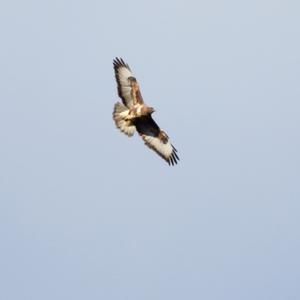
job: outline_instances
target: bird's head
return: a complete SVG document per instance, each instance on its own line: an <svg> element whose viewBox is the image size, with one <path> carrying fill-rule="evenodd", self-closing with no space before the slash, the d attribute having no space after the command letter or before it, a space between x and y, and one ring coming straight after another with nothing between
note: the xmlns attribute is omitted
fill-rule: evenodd
<svg viewBox="0 0 300 300"><path fill-rule="evenodd" d="M155 109L153 107L149 107L149 113L151 114L155 112Z"/></svg>

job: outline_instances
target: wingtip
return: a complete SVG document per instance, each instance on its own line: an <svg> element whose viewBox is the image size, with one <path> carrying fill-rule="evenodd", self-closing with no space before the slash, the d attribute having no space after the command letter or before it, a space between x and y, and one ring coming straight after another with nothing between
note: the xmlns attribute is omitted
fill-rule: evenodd
<svg viewBox="0 0 300 300"><path fill-rule="evenodd" d="M176 148L172 145L173 150L171 154L168 159L169 166L170 165L175 166L173 165L178 164L179 159L180 161L179 157L176 152L177 152Z"/></svg>
<svg viewBox="0 0 300 300"><path fill-rule="evenodd" d="M174 150L173 155L178 161L180 160L176 152Z"/></svg>
<svg viewBox="0 0 300 300"><path fill-rule="evenodd" d="M166 160L169 166L173 166L177 164L179 160L178 156L173 152L169 158L167 159Z"/></svg>
<svg viewBox="0 0 300 300"><path fill-rule="evenodd" d="M116 67L119 63L120 65L120 61L118 57L115 57L113 60L113 65Z"/></svg>
<svg viewBox="0 0 300 300"><path fill-rule="evenodd" d="M129 69L130 69L128 64L126 63L125 62L121 57L115 57L115 59L113 59L113 66L116 68L121 67L125 67Z"/></svg>

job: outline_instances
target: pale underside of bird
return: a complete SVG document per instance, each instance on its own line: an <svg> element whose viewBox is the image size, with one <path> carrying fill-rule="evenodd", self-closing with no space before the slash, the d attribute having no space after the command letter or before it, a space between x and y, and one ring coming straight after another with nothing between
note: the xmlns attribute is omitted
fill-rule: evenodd
<svg viewBox="0 0 300 300"><path fill-rule="evenodd" d="M134 132L137 131L149 148L153 150L170 165L176 164L179 159L176 148L171 144L168 136L157 124L152 118L153 108L146 105L142 97L139 85L129 66L121 58L117 58L113 61L115 76L117 83L118 94L122 101L122 103L118 102L114 105L113 118L117 127L118 128L129 137L133 136Z"/></svg>

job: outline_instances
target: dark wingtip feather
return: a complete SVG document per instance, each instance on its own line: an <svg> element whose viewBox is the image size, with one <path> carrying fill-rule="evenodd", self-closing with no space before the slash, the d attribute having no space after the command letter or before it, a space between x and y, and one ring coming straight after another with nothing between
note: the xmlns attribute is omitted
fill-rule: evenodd
<svg viewBox="0 0 300 300"><path fill-rule="evenodd" d="M130 68L128 64L124 62L125 61L121 58L116 57L113 61L113 64L116 71L119 67L125 67L129 69L130 71Z"/></svg>
<svg viewBox="0 0 300 300"><path fill-rule="evenodd" d="M176 152L178 152L176 148L172 145L173 150Z"/></svg>
<svg viewBox="0 0 300 300"><path fill-rule="evenodd" d="M173 167L174 164L174 161L172 156L171 155L169 159Z"/></svg>
<svg viewBox="0 0 300 300"><path fill-rule="evenodd" d="M173 152L174 157L179 161L180 160L176 152Z"/></svg>
<svg viewBox="0 0 300 300"><path fill-rule="evenodd" d="M177 151L173 145L172 146L173 150L171 154L167 160L168 164L173 166L178 163L179 159L180 160L176 152L177 152Z"/></svg>

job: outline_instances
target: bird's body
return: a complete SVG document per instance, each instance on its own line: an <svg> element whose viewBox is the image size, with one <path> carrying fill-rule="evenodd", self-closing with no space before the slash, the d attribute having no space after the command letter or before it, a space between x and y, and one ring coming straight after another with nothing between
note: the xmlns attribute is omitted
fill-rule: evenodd
<svg viewBox="0 0 300 300"><path fill-rule="evenodd" d="M152 117L154 110L153 108L146 105L142 97L139 86L128 65L122 59L116 58L113 63L114 65L115 76L118 88L118 94L122 101L122 105L119 101L114 105L113 118L117 127L124 133L130 137L137 131L144 141L146 145L154 151L170 164L175 165L179 159L174 146L169 142L169 138L165 132L161 130Z"/></svg>
<svg viewBox="0 0 300 300"><path fill-rule="evenodd" d="M128 112L128 115L127 120L141 117L146 116L152 113L152 109L143 104L137 104L130 108Z"/></svg>

